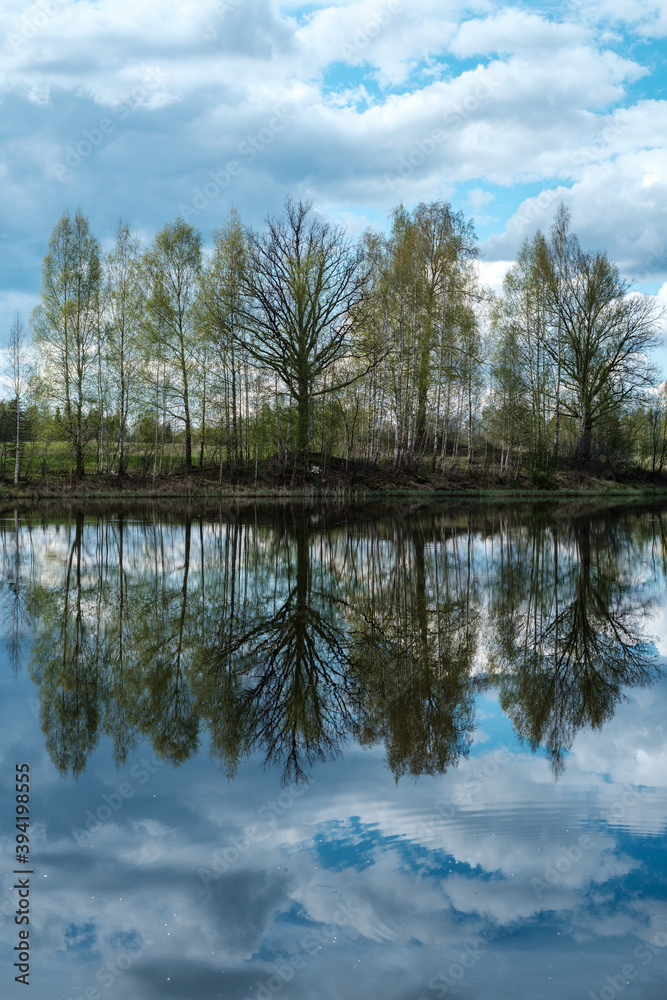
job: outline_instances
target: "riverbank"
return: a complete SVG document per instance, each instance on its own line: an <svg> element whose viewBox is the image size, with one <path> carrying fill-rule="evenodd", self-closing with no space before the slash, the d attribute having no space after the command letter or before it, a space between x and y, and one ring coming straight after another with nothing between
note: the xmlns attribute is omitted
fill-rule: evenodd
<svg viewBox="0 0 667 1000"><path fill-rule="evenodd" d="M36 478L17 484L0 482L0 501L22 500L81 499L173 500L192 499L283 499L360 500L397 499L419 496L435 499L473 498L505 499L585 496L594 497L664 495L667 499L667 474L639 470L617 473L602 469L587 472L569 469L537 474L533 476L502 477L480 470L448 472L444 475L422 471L373 468L361 463L346 465L342 462L327 470L326 477L322 477L317 466L313 465L304 483L265 473L256 477L252 469L219 478L218 470L196 469L189 474L173 473L154 479L135 475L90 475L79 481L63 477Z"/></svg>

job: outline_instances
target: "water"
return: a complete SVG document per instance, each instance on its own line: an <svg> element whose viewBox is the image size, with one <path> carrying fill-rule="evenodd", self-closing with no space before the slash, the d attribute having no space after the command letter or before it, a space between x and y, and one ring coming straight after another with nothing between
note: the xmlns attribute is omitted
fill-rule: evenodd
<svg viewBox="0 0 667 1000"><path fill-rule="evenodd" d="M24 985L14 980L20 929L29 929L29 981L33 1000L224 998L228 1000L380 1000L495 1000L664 999L667 974L666 784L667 509L573 505L493 506L469 504L362 508L275 506L4 512L0 523L2 672L2 996L24 996ZM29 867L16 861L14 764L30 764ZM17 879L29 880L29 925L16 925Z"/></svg>

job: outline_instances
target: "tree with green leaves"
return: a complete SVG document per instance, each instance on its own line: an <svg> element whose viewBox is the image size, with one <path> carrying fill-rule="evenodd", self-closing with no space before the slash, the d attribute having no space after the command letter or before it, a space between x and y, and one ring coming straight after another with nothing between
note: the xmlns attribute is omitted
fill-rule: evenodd
<svg viewBox="0 0 667 1000"><path fill-rule="evenodd" d="M417 373L416 442L421 443L426 432L428 399L433 383L435 353L437 346L438 320L443 318L443 306L452 312L464 298L469 308L470 282L466 279L470 262L479 256L473 224L465 219L462 212L454 212L448 202L421 202L411 215L410 221L415 230L419 277L422 287L422 322Z"/></svg>
<svg viewBox="0 0 667 1000"><path fill-rule="evenodd" d="M125 471L125 456L130 406L130 393L135 386L138 363L138 342L141 324L142 304L139 279L140 257L140 247L138 239L132 235L128 223L121 220L117 226L115 245L106 257L105 264L107 311L107 356L110 378L114 386L115 406L118 416L118 474L123 475Z"/></svg>
<svg viewBox="0 0 667 1000"><path fill-rule="evenodd" d="M391 232L374 254L375 271L382 277L374 276L384 303L386 359L388 363L388 391L394 415L394 467L402 463L409 468L415 456L423 453L432 427L434 464L440 441L445 448L449 429L454 385L470 388L464 369L470 374L470 356L459 342L463 331L469 331L475 285L471 278L471 263L477 255L474 230L461 213L454 213L447 202L420 203L411 213L400 205L392 214ZM461 394L459 409L465 402Z"/></svg>
<svg viewBox="0 0 667 1000"><path fill-rule="evenodd" d="M518 473L519 462L514 457L521 454L529 418L529 390L525 375L524 358L520 343L520 331L507 308L506 298L502 297L494 303L491 319L494 341L490 367L491 381L491 391L486 409L489 416L491 432L500 445L499 471L501 476L509 475L513 470Z"/></svg>
<svg viewBox="0 0 667 1000"><path fill-rule="evenodd" d="M101 279L100 249L98 240L92 235L87 218L78 209L73 220L68 211L64 213L51 234L48 253L43 261L41 299L31 318L40 355L40 382L43 391L51 403L61 408L75 457L77 479L84 476L84 439L86 415L90 397L90 379L96 359L98 308Z"/></svg>
<svg viewBox="0 0 667 1000"><path fill-rule="evenodd" d="M25 401L33 371L28 356L26 331L21 314L17 311L10 329L8 346L9 350L9 361L7 371L13 395L13 400L15 408L15 435L16 447L14 477L14 485L18 484L20 467L21 423L21 408L25 406Z"/></svg>
<svg viewBox="0 0 667 1000"><path fill-rule="evenodd" d="M539 232L521 245L517 260L505 278L502 295L493 313L496 338L496 373L502 373L502 399L510 424L521 410L530 423L521 429L520 440L529 433L531 462L534 469L558 460L561 447L562 416L574 430L573 456L580 466L589 464L596 446L606 452L625 409L653 384L657 376L649 354L657 344L656 329L657 311L649 298L631 293L629 284L620 278L618 267L603 252L584 252L570 229L569 213L561 204L548 240Z"/></svg>
<svg viewBox="0 0 667 1000"><path fill-rule="evenodd" d="M209 264L203 272L198 303L198 317L202 341L210 344L214 360L212 367L213 391L222 401L223 420L227 420L228 461L230 466L239 464L241 455L240 404L242 368L245 360L243 347L237 342L242 335L241 320L248 304L244 290L249 263L247 237L237 210L232 208L223 226L214 232L214 245ZM222 475L222 450L221 446L220 475Z"/></svg>
<svg viewBox="0 0 667 1000"><path fill-rule="evenodd" d="M190 385L196 341L195 309L202 263L202 234L180 217L173 222L168 224L158 233L143 259L144 293L149 319L147 331L149 338L159 339L166 365L170 371L171 413L185 422L185 467L187 472L192 471L192 434Z"/></svg>
<svg viewBox="0 0 667 1000"><path fill-rule="evenodd" d="M497 302L493 314L493 326L500 341L496 354L497 359L496 372L503 371L503 405L512 411L511 421L523 441L524 437L533 471L548 464L550 446L547 431L553 396L553 363L558 349L552 339L550 349L547 345L550 339L548 286L545 269L549 265L547 244L540 230L531 240L525 239L520 247L515 264L506 274L503 284L503 295ZM515 420L519 407L523 409L525 424L520 429ZM520 377L514 377L512 389L508 379L512 370ZM511 367L507 367L512 357Z"/></svg>

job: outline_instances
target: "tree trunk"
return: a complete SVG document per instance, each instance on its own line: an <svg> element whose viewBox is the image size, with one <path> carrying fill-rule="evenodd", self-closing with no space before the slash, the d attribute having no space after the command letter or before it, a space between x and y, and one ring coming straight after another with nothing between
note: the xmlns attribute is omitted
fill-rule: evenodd
<svg viewBox="0 0 667 1000"><path fill-rule="evenodd" d="M205 433L206 405L206 375L204 372L203 387L202 410L202 424L201 435L200 458L200 468L204 469Z"/></svg>
<svg viewBox="0 0 667 1000"><path fill-rule="evenodd" d="M585 411L582 421L580 435L576 451L576 460L578 465L585 467L590 463L592 447L592 417L590 412Z"/></svg>
<svg viewBox="0 0 667 1000"><path fill-rule="evenodd" d="M297 387L298 394L297 401L297 457L299 464L303 464L304 471L307 456L309 440L310 394L310 389L309 380L305 372L299 372Z"/></svg>
<svg viewBox="0 0 667 1000"><path fill-rule="evenodd" d="M16 451L14 477L14 484L17 485L19 480L20 445L20 413L19 398L17 395L16 400Z"/></svg>
<svg viewBox="0 0 667 1000"><path fill-rule="evenodd" d="M76 442L75 441L76 461L76 478L81 480L84 476L84 466L83 443L82 439L83 435L82 420L83 422L81 401L80 400L77 409Z"/></svg>
<svg viewBox="0 0 667 1000"><path fill-rule="evenodd" d="M121 331L120 350L120 410L119 419L120 423L119 430L119 459L118 470L120 476L124 475L125 469L125 458L124 447L126 411L126 390L124 344L124 324Z"/></svg>

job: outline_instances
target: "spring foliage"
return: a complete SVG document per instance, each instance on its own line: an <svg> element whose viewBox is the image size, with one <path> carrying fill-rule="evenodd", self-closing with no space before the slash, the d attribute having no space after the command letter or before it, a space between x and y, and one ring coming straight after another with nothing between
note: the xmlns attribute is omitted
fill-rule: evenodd
<svg viewBox="0 0 667 1000"><path fill-rule="evenodd" d="M582 250L561 204L548 237L540 232L524 242L498 296L481 286L474 224L444 201L394 209L387 233L368 231L353 242L341 228L318 219L310 204L287 199L282 215L267 219L262 231L247 230L233 208L206 251L201 232L180 218L166 224L148 247L142 247L126 222L119 223L113 249L104 257L84 215L65 212L53 230L43 264L41 300L32 317L38 375L32 384L46 425L57 418L78 478L91 468L122 473L131 467L156 476L173 466L176 448L186 471L216 463L221 480L225 469L269 467L305 477L334 459L446 474L457 467L511 477L524 470L538 475L564 464L664 464L667 438L664 398L654 387L658 377L649 357L657 342L657 313L650 299L631 292L607 254Z"/></svg>

